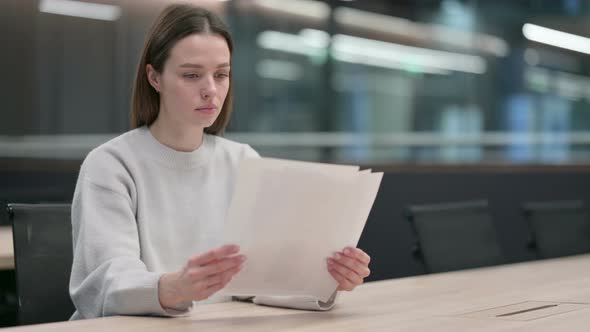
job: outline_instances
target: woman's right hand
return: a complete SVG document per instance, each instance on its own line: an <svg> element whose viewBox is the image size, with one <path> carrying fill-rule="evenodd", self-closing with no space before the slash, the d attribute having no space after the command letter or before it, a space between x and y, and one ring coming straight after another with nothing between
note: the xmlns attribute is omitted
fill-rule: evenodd
<svg viewBox="0 0 590 332"><path fill-rule="evenodd" d="M243 255L237 255L239 248L237 245L224 245L201 254L191 257L181 271L165 274L159 279L158 292L160 303L164 308L177 308L184 305L188 306L191 301L205 300L218 291L224 288L241 269L246 257Z"/></svg>

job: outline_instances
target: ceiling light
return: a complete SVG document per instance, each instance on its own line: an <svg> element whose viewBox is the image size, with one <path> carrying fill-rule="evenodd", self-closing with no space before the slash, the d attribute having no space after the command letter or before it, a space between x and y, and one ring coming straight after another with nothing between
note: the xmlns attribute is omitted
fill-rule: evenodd
<svg viewBox="0 0 590 332"><path fill-rule="evenodd" d="M39 4L39 11L45 13L55 14L67 16L79 17L93 19L111 21L117 20L121 15L121 8L118 6L86 2L67 0L41 0Z"/></svg>
<svg viewBox="0 0 590 332"><path fill-rule="evenodd" d="M532 24L525 23L522 29L524 35L527 39L541 43L557 47L571 50L583 53L590 54L590 38L580 36Z"/></svg>

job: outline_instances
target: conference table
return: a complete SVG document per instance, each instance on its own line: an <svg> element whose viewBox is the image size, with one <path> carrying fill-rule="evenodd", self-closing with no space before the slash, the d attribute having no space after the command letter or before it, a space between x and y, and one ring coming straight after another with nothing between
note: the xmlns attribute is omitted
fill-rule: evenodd
<svg viewBox="0 0 590 332"><path fill-rule="evenodd" d="M196 306L188 317L175 318L116 316L112 317L10 328L4 331L83 331L87 332L100 331L167 331L329 331L482 331L525 331L529 332L560 331L590 331L590 254L549 260L543 260L484 268L418 276L367 283L354 291L341 293L333 310L326 312L313 312L258 306L250 303L234 302Z"/></svg>
<svg viewBox="0 0 590 332"><path fill-rule="evenodd" d="M9 270L14 269L14 262L13 241L11 227L9 226L0 226L0 270Z"/></svg>

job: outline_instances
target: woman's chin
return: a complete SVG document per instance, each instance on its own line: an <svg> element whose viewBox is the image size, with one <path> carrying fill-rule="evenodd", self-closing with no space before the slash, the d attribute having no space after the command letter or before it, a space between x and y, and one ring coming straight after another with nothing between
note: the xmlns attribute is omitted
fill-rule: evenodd
<svg viewBox="0 0 590 332"><path fill-rule="evenodd" d="M207 119L203 119L195 120L191 121L191 125L194 127L203 129L206 128L210 127L215 123L216 117L215 118Z"/></svg>

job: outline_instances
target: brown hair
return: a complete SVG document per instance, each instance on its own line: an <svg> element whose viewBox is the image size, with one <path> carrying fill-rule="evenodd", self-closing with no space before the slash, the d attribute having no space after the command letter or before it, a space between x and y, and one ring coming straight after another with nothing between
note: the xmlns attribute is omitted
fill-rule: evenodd
<svg viewBox="0 0 590 332"><path fill-rule="evenodd" d="M228 28L218 16L208 10L187 4L174 4L165 8L156 20L146 40L138 66L133 89L132 100L131 121L132 129L145 125L150 126L158 117L160 102L160 96L150 84L148 80L146 69L147 64L151 64L157 72L161 73L173 47L178 41L187 36L196 33L205 33L218 34L226 40L231 55L233 51L233 42ZM205 128L205 133L216 135L222 135L229 121L232 111L233 97L232 93L233 79L230 71L230 80L228 93L220 114L214 123L209 127Z"/></svg>

